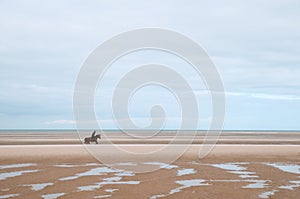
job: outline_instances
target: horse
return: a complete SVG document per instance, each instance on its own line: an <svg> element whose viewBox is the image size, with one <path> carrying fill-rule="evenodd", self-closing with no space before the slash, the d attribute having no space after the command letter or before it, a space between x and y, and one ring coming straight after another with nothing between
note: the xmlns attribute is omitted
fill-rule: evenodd
<svg viewBox="0 0 300 199"><path fill-rule="evenodd" d="M100 134L97 135L92 137L88 137L84 138L84 143L86 144L90 144L91 142L95 142L97 145L98 143L97 139L101 139L101 138Z"/></svg>

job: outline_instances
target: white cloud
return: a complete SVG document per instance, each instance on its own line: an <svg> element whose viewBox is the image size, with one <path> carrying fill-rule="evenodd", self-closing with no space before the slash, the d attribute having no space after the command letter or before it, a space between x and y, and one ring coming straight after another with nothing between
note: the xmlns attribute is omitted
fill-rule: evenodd
<svg viewBox="0 0 300 199"><path fill-rule="evenodd" d="M70 120L60 119L61 120L56 120L44 122L44 124L51 125L55 125L60 124L64 125L69 124L75 124L75 121L74 120Z"/></svg>
<svg viewBox="0 0 300 199"><path fill-rule="evenodd" d="M254 93L236 92L226 92L225 95L228 96L242 96L256 98L262 99L277 100L300 100L300 96L290 95L278 95L270 94L258 93Z"/></svg>
<svg viewBox="0 0 300 199"><path fill-rule="evenodd" d="M242 92L234 91L225 91L225 93L224 93L226 97L232 96L239 97L247 97L260 99L279 100L300 100L300 96L298 95L277 94L263 93ZM211 93L207 90L197 90L199 91L194 91L195 94L201 96L209 96L209 93Z"/></svg>

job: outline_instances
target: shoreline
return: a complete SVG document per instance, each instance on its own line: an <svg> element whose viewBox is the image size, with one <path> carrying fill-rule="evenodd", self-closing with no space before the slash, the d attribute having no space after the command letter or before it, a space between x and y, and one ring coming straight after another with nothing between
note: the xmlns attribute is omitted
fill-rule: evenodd
<svg viewBox="0 0 300 199"><path fill-rule="evenodd" d="M275 145L273 144L282 145L300 145L300 132L241 132L223 132L218 136L214 135L212 131L207 134L198 131L195 135L189 131L182 131L176 134L174 131L163 131L155 135L153 131L131 131L127 134L117 131L110 133L101 133L102 139L98 140L100 144L111 144L109 143L118 144L168 144L173 140L175 144L203 144L204 141L211 141L218 140L216 144L230 144L234 145L238 144L251 145ZM90 136L91 132L87 131L79 135L76 131L72 132L57 131L45 132L38 131L34 132L18 132L10 133L9 131L0 133L0 145L38 145L42 144L47 145L56 145L67 144L71 145L82 144L83 139Z"/></svg>

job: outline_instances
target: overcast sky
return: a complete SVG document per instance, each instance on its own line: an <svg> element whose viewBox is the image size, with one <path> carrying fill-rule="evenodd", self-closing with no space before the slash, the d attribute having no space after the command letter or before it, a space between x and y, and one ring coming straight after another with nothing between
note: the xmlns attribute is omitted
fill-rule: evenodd
<svg viewBox="0 0 300 199"><path fill-rule="evenodd" d="M225 129L257 129L300 130L300 47L300 1L284 0L254 1L185 1L70 1L25 1L1 0L0 7L0 129L39 128L75 128L73 119L72 102L74 84L82 64L92 50L100 44L113 36L123 32L138 28L151 27L170 29L181 33L191 38L203 47L216 65L222 78L226 93L226 114ZM96 95L96 114L104 128L115 128L109 103L113 82L117 82L122 67L154 62L173 64L175 69L190 80L196 91L203 88L193 78L193 72L188 69L188 65L168 54L148 51L133 54L117 62L108 73L101 89L108 95ZM161 104L165 106L168 120L165 128L178 128L180 111L176 99L165 90L157 87L148 87L135 95L130 107L130 113L138 125L145 126L149 120L149 107L154 104ZM208 128L210 117L209 98L198 93L197 97L200 111L200 128Z"/></svg>

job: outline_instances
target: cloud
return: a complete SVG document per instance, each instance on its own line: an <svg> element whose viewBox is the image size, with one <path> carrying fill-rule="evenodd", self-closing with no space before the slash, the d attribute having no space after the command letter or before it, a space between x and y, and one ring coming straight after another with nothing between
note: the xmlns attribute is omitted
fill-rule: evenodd
<svg viewBox="0 0 300 199"><path fill-rule="evenodd" d="M122 123L127 123L131 121L139 128L144 128L149 125L152 119L153 118L143 117L129 117L131 118L117 119L117 120ZM182 118L178 117L168 117L166 118L154 118L154 122L161 121L166 121L163 126L157 126L157 128L180 128L180 124L182 120ZM55 120L43 122L44 125L51 126L71 125L76 124L76 120L59 119ZM97 120L98 124L103 128L111 128L115 129L119 127L117 125L116 123L117 121L113 119L99 119L101 120ZM211 117L207 117L205 118L198 118L199 124L201 127L209 125L211 121ZM89 124L94 124L94 122L90 121L88 122L84 122L87 124L87 128ZM126 130L126 127L122 127L125 128Z"/></svg>
<svg viewBox="0 0 300 199"><path fill-rule="evenodd" d="M235 91L225 91L224 93L226 97L234 96L235 97L245 97L261 99L272 100L296 100L294 101L300 100L300 96L298 95L279 94L265 93L244 92ZM201 97L206 96L206 97L210 97L210 91L208 90L198 90L193 92L201 98ZM213 93L218 94L217 92L212 91Z"/></svg>
<svg viewBox="0 0 300 199"><path fill-rule="evenodd" d="M51 125L55 125L60 124L64 125L69 124L75 124L75 121L74 120L70 120L60 119L61 120L56 120L44 122L44 124Z"/></svg>
<svg viewBox="0 0 300 199"><path fill-rule="evenodd" d="M158 129L180 129L182 118L178 117L167 117L165 118L154 118L154 123L160 124L161 121L165 121L162 126L156 126L153 128ZM118 119L119 122L126 125L129 121L133 122L137 128L145 128L149 126L147 125L150 125L152 118L144 117L133 117L129 118L123 119ZM102 128L118 128L114 119L102 119L97 121ZM211 117L205 117L201 118L198 118L198 128L202 128L204 129L208 128L211 121ZM191 125L194 126L194 120L189 121L192 122ZM126 129L127 127L126 126L122 126L122 128Z"/></svg>
<svg viewBox="0 0 300 199"><path fill-rule="evenodd" d="M226 92L225 95L228 96L241 96L254 98L270 100L300 100L300 96L290 95L277 95L271 94L257 93L253 93L235 92Z"/></svg>

